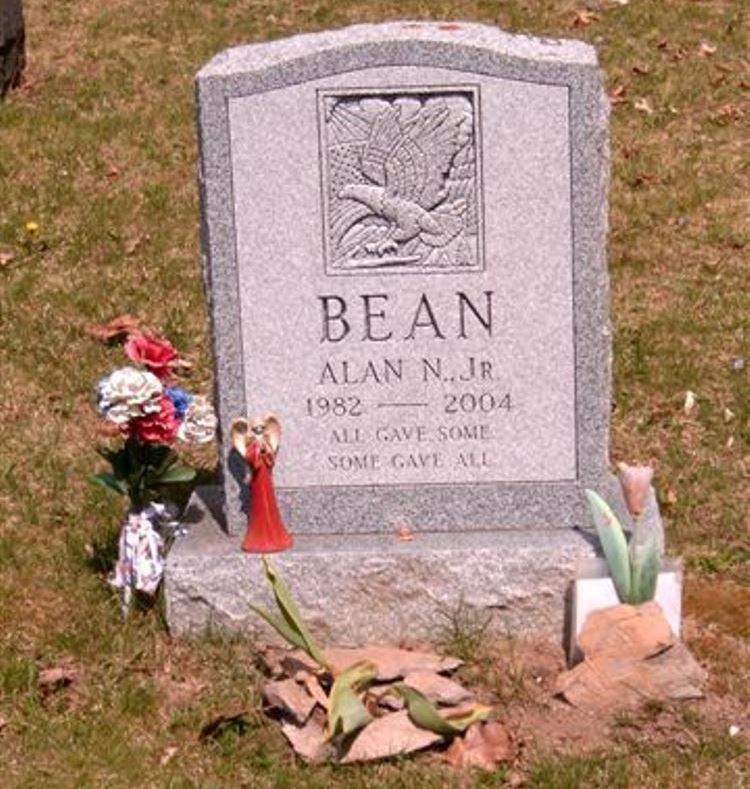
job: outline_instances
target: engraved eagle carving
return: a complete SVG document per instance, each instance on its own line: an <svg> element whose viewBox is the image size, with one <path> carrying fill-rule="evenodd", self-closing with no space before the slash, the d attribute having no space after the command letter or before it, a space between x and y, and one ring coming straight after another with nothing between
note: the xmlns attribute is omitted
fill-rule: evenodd
<svg viewBox="0 0 750 789"><path fill-rule="evenodd" d="M390 104L382 107L369 124L364 141L339 152L350 176L334 193L340 202L335 224L339 241L350 232L349 243L344 245L348 253L383 256L414 252L416 247L441 248L451 243L468 225L467 209L474 173L472 152L469 173L459 154L470 146L471 124L464 115L451 111L443 100L431 100L404 119L401 106ZM356 158L357 166L353 167L352 157Z"/></svg>

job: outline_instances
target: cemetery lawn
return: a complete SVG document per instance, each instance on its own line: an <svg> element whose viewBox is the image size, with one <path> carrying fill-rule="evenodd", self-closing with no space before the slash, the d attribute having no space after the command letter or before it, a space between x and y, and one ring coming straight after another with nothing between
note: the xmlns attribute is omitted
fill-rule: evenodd
<svg viewBox="0 0 750 789"><path fill-rule="evenodd" d="M187 3L174 0L25 0L30 65L25 85L0 106L0 770L2 787L235 786L270 787L383 787L502 786L509 777L533 787L750 786L747 709L750 704L750 172L750 10L742 2L677 0L590 3L544 2L367 2L244 0ZM200 273L192 80L196 69L228 45L363 21L405 17L474 19L543 35L578 36L597 44L613 101L609 252L615 353L612 459L655 463L670 550L686 558L687 643L712 674L708 701L616 719L560 749L553 732L527 739L519 766L462 779L430 757L359 768L305 767L292 758L279 732L261 713L254 646L242 640L171 640L156 606L120 624L117 601L102 579L112 563L123 502L87 481L96 468L97 423L90 394L98 378L122 362L121 349L96 343L85 328L127 312L167 335L194 362L188 388L210 393L211 369ZM477 644L466 631L453 646L470 645L465 678L481 678L502 719L544 720L549 700L535 691L535 651L518 644ZM199 731L218 716L243 712L211 738L199 739ZM70 684L43 682L50 667L60 668ZM215 458L207 451L191 459L210 470ZM697 397L693 409L683 407L689 390ZM738 737L727 734L734 723L745 726Z"/></svg>

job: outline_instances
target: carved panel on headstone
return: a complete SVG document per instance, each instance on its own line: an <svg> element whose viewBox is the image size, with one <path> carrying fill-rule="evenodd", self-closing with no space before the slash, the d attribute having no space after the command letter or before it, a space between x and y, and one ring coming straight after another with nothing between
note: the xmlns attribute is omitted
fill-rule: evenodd
<svg viewBox="0 0 750 789"><path fill-rule="evenodd" d="M478 160L478 88L444 90L419 88L369 91L321 91L319 115L326 247L326 271L331 274L364 273L372 270L466 272L482 268L480 186Z"/></svg>

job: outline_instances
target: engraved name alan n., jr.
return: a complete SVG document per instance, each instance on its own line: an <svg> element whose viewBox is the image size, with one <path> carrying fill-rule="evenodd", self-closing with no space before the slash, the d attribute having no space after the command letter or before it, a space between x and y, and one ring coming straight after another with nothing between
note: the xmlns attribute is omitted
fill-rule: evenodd
<svg viewBox="0 0 750 789"><path fill-rule="evenodd" d="M453 93L331 97L325 97L325 129L327 148L328 235L329 269L340 271L369 269L420 270L468 270L481 268L478 234L477 187L473 93L460 91Z"/></svg>

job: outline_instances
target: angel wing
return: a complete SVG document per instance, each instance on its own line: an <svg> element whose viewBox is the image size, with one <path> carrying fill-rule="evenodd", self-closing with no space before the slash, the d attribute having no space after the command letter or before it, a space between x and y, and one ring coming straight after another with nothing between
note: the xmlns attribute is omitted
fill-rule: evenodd
<svg viewBox="0 0 750 789"><path fill-rule="evenodd" d="M242 457L246 456L248 441L253 441L262 438L268 445L275 456L279 448L281 433L281 426L279 421L273 414L269 413L262 417L251 420L244 418L237 418L232 421L230 429L230 435L233 446Z"/></svg>
<svg viewBox="0 0 750 789"><path fill-rule="evenodd" d="M460 119L453 118L445 102L433 102L426 105L412 118L402 126L399 122L399 111L397 107L391 107L381 113L373 124L373 130L363 155L363 170L378 183L385 185L387 196L398 197L418 203L424 209L431 210L445 198L445 175L460 145L459 140ZM368 163L368 169L364 167L365 159Z"/></svg>

